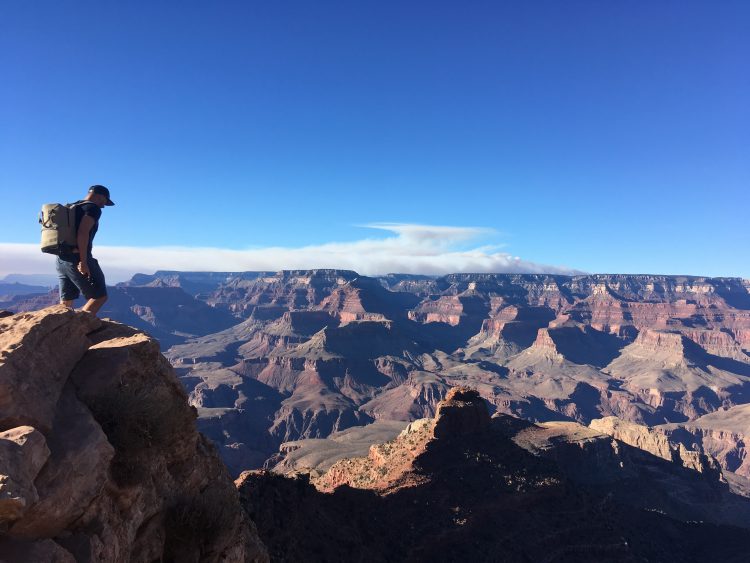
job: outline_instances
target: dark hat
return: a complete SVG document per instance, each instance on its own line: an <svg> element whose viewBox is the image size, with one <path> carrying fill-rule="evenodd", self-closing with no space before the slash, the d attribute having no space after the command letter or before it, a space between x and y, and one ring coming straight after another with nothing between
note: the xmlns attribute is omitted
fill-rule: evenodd
<svg viewBox="0 0 750 563"><path fill-rule="evenodd" d="M114 202L110 198L110 194L109 190L105 186L99 185L94 185L89 188L89 193L92 193L101 195L106 196L107 200L106 206L115 206Z"/></svg>

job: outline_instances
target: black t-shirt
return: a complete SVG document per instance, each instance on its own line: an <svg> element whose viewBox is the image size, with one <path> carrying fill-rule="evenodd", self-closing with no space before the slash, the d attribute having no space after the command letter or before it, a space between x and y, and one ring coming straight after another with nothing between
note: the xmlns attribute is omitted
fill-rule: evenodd
<svg viewBox="0 0 750 563"><path fill-rule="evenodd" d="M76 232L78 232L83 216L87 215L93 218L95 222L90 232L88 253L90 257L93 246L93 241L98 228L98 222L102 212L100 208L95 204L91 202L86 202L80 205L76 205L75 212Z"/></svg>

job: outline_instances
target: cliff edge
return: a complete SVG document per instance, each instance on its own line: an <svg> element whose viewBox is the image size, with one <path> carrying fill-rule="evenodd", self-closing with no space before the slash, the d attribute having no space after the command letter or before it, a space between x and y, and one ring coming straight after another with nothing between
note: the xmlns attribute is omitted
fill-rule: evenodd
<svg viewBox="0 0 750 563"><path fill-rule="evenodd" d="M267 553L253 526L243 514L235 488L213 445L195 429L195 410L188 406L186 394L153 338L130 327L56 306L39 311L0 318L0 560L5 562L38 561L70 562L169 561L268 561Z"/></svg>

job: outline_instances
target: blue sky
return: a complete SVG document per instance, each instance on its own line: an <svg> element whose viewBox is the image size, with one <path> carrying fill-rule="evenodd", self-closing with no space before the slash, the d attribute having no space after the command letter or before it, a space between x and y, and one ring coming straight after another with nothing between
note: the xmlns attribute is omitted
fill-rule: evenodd
<svg viewBox="0 0 750 563"><path fill-rule="evenodd" d="M0 185L6 210L0 229L0 273L37 271L51 260L38 255L36 213L43 202L76 200L92 182L109 186L117 206L105 210L95 247L106 253L110 271L179 266L194 269L256 269L302 265L351 266L372 274L389 267L407 267L416 254L414 270L532 268L540 264L597 272L750 276L748 213L750 177L750 4L746 2L559 2L322 1L278 2L64 2L0 2Z"/></svg>

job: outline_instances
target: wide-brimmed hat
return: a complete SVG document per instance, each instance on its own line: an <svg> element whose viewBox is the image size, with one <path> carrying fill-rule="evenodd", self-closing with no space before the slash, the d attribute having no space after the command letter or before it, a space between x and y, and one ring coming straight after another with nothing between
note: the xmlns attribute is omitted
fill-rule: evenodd
<svg viewBox="0 0 750 563"><path fill-rule="evenodd" d="M109 190L105 186L99 185L94 185L89 188L89 193L93 193L105 196L107 200L106 206L114 206L115 204L110 198L110 194Z"/></svg>

